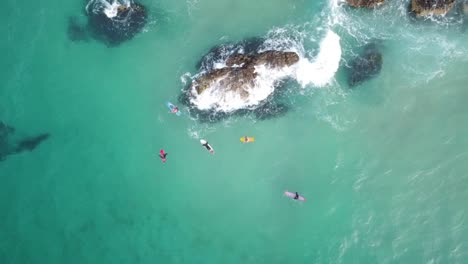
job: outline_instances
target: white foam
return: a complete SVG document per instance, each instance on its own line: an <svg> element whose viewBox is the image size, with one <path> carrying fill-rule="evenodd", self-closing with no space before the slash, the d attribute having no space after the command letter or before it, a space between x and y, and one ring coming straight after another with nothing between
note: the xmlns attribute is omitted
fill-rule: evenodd
<svg viewBox="0 0 468 264"><path fill-rule="evenodd" d="M110 2L106 0L90 0L85 9L89 12L88 8L91 6L93 8L92 11L96 13L100 12L104 12L104 13L107 17L112 18L116 17L118 13L118 8L121 6L125 6L126 8L130 7L131 3L131 0L112 0L112 2Z"/></svg>
<svg viewBox="0 0 468 264"><path fill-rule="evenodd" d="M118 7L121 5L116 1L115 1L111 4L107 4L105 7L104 12L108 18L112 18L117 16L118 11Z"/></svg>
<svg viewBox="0 0 468 264"><path fill-rule="evenodd" d="M190 79L191 75L190 72L187 72L183 74L180 78L180 80L184 86L187 84L187 80Z"/></svg>
<svg viewBox="0 0 468 264"><path fill-rule="evenodd" d="M330 29L320 45L320 50L316 58L311 62L305 58L303 58L297 63L296 67L295 78L303 88L311 83L315 86L321 87L330 83L333 79L337 70L338 70L341 57L340 37Z"/></svg>

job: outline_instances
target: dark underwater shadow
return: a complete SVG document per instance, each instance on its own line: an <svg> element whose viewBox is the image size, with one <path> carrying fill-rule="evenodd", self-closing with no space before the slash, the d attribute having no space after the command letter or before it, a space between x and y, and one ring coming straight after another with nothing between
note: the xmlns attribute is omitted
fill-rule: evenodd
<svg viewBox="0 0 468 264"><path fill-rule="evenodd" d="M44 133L34 136L27 137L16 140L17 139L12 138L16 131L16 129L0 121L0 161L6 160L7 156L21 153L27 151L32 151L38 147L42 142L46 140L50 137L50 133Z"/></svg>

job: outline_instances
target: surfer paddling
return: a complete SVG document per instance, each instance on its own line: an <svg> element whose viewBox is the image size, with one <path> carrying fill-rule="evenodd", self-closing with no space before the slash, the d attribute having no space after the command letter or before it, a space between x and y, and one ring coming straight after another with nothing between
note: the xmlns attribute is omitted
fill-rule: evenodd
<svg viewBox="0 0 468 264"><path fill-rule="evenodd" d="M210 153L210 154L214 154L214 150L212 146L205 140L201 139L200 141L201 145L207 149Z"/></svg>
<svg viewBox="0 0 468 264"><path fill-rule="evenodd" d="M182 115L181 114L181 112L178 107L170 102L166 102L166 105L169 109L170 113L175 114L178 116Z"/></svg>
<svg viewBox="0 0 468 264"><path fill-rule="evenodd" d="M294 192L294 193L287 191L285 191L284 194L289 197L295 200L304 201L306 201L306 199L302 196L297 193L299 192Z"/></svg>
<svg viewBox="0 0 468 264"><path fill-rule="evenodd" d="M296 200L299 199L299 195L298 192L295 192L295 196L292 198Z"/></svg>
<svg viewBox="0 0 468 264"><path fill-rule="evenodd" d="M246 143L250 142L250 141L249 137L245 136L244 137L244 143Z"/></svg>
<svg viewBox="0 0 468 264"><path fill-rule="evenodd" d="M167 159L166 158L168 154L169 153L167 153L162 149L161 148L159 155L159 156L161 159L163 163L165 163Z"/></svg>

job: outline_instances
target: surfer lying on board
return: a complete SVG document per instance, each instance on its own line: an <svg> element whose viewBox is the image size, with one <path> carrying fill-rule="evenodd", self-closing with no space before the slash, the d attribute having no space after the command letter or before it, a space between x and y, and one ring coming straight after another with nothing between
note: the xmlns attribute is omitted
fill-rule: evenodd
<svg viewBox="0 0 468 264"><path fill-rule="evenodd" d="M172 108L172 113L177 113L179 110L177 106L174 106L174 108Z"/></svg>
<svg viewBox="0 0 468 264"><path fill-rule="evenodd" d="M214 154L214 150L209 143L205 140L200 140L201 143L203 147L204 147L212 154Z"/></svg>
<svg viewBox="0 0 468 264"><path fill-rule="evenodd" d="M295 192L293 193L294 192L285 191L284 193L286 196L298 201L304 201L305 203L306 199L302 196L298 194L300 193L297 192Z"/></svg>
<svg viewBox="0 0 468 264"><path fill-rule="evenodd" d="M168 154L169 153L164 153L166 152L162 149L161 148L159 156L164 164L166 161L166 157Z"/></svg>
<svg viewBox="0 0 468 264"><path fill-rule="evenodd" d="M248 137L246 136L244 136L244 143L248 143L250 141Z"/></svg>

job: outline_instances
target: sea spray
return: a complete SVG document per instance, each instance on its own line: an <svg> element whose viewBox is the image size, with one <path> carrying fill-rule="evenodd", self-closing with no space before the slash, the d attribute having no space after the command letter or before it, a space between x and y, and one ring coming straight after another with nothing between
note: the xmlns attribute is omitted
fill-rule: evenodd
<svg viewBox="0 0 468 264"><path fill-rule="evenodd" d="M314 86L322 87L330 83L333 79L337 70L338 70L341 57L340 37L332 31L330 29L320 45L320 51L311 63L308 59L302 58L296 66L296 70L294 73L296 79L302 87L312 84Z"/></svg>
<svg viewBox="0 0 468 264"><path fill-rule="evenodd" d="M86 6L86 10L89 14L91 12L98 14L97 13L103 12L108 18L115 18L117 15L120 7L122 6L126 8L129 8L131 4L131 0L109 0L111 1L103 0L90 0Z"/></svg>

